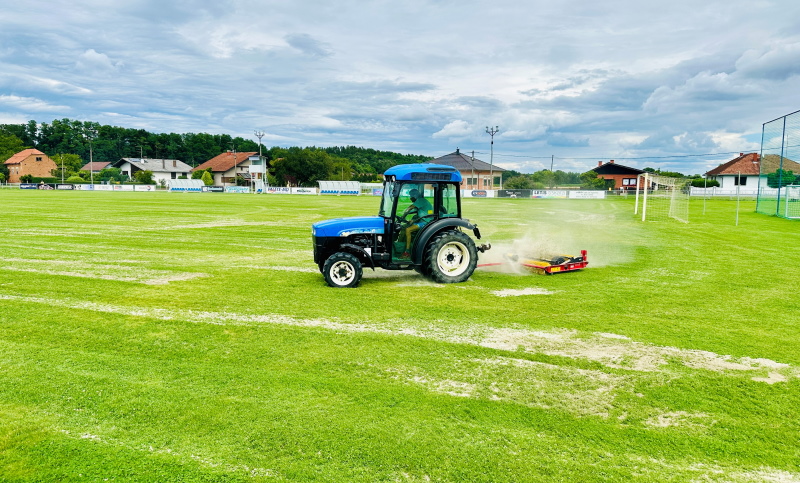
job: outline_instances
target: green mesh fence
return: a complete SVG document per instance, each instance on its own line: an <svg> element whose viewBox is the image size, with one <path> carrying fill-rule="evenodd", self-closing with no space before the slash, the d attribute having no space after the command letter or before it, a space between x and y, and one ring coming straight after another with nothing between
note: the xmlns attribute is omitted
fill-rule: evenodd
<svg viewBox="0 0 800 483"><path fill-rule="evenodd" d="M762 142L760 162L759 187L756 211L760 213L792 219L800 219L800 110L764 124L762 130Z"/></svg>

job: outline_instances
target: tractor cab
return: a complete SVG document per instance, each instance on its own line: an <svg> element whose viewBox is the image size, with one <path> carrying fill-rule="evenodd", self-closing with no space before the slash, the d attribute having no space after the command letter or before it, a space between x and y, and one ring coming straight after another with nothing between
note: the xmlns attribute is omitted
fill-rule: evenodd
<svg viewBox="0 0 800 483"><path fill-rule="evenodd" d="M402 270L413 269L440 283L462 282L468 279L475 269L479 252L489 249L490 245L477 245L463 230L469 230L477 239L481 237L477 226L461 218L460 193L461 174L455 168L436 164L412 164L392 167L384 173L384 185L378 216L333 219L314 223L311 229L314 248L314 259L329 285L335 287L352 287L357 285L362 275L362 267Z"/></svg>
<svg viewBox="0 0 800 483"><path fill-rule="evenodd" d="M397 263L410 262L416 242L432 223L445 218L460 218L460 210L459 187L457 183L442 181L434 181L406 180L393 178L386 180L379 215L385 219L385 231L391 243L387 247L393 261Z"/></svg>

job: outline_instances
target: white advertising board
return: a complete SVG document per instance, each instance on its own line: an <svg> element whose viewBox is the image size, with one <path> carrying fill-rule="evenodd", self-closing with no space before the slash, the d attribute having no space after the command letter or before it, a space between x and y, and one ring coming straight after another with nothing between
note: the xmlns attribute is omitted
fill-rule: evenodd
<svg viewBox="0 0 800 483"><path fill-rule="evenodd" d="M296 187L298 188L291 188L291 194L312 195L316 195L318 190L316 189L318 188L300 187Z"/></svg>
<svg viewBox="0 0 800 483"><path fill-rule="evenodd" d="M575 191L569 191L569 199L605 199L606 191L581 191L577 190Z"/></svg>

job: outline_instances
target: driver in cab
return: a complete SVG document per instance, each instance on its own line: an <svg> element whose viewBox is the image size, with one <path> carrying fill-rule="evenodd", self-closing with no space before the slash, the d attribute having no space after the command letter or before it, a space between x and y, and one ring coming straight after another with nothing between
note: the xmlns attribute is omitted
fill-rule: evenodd
<svg viewBox="0 0 800 483"><path fill-rule="evenodd" d="M417 188L409 191L409 196L412 203L409 207L405 209L402 215L404 219L408 214L413 214L412 223L404 229L405 243L405 250L400 258L409 259L410 255L411 238L412 234L430 222L434 213L431 203L422 196Z"/></svg>

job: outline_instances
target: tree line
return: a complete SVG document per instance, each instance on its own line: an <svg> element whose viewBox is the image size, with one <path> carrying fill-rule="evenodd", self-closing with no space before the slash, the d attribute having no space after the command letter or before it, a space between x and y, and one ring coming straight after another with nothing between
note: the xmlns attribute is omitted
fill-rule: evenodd
<svg viewBox="0 0 800 483"><path fill-rule="evenodd" d="M58 173L53 173L54 177L70 177L85 178L87 173L79 171L90 159L95 162L115 162L122 158L178 159L194 167L231 149L240 152L259 152L259 144L253 140L222 134L194 133L152 133L142 129L127 128L65 118L41 123L32 120L24 124L0 124L0 163L23 149L35 148L45 153L59 165ZM319 148L315 147L268 147L261 145L261 151L270 168L270 182L279 185L292 184L312 186L320 179L339 180L377 181L380 174L393 165L429 161L431 156L404 154L351 146ZM126 181L118 171L111 169L99 176L101 180ZM7 178L7 168L0 164L0 178Z"/></svg>

